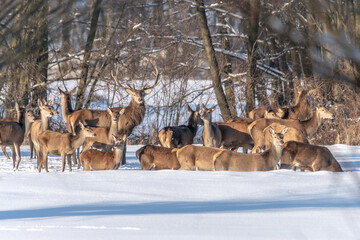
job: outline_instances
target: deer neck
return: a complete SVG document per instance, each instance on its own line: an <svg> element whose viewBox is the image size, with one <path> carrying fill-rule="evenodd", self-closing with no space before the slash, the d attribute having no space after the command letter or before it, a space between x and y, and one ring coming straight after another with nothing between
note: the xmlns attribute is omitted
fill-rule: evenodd
<svg viewBox="0 0 360 240"><path fill-rule="evenodd" d="M31 122L28 120L29 119L25 117L25 125L24 123L25 127L25 136L29 135L28 134L28 132L29 132L33 122Z"/></svg>
<svg viewBox="0 0 360 240"><path fill-rule="evenodd" d="M282 149L280 145L281 144L274 144L272 141L269 151L269 159L268 157L267 161L269 168L271 168L277 164L280 158L282 153Z"/></svg>
<svg viewBox="0 0 360 240"><path fill-rule="evenodd" d="M123 155L124 148L123 144L119 149L118 147L114 148L113 154L114 152L114 159L116 168L120 165L121 159Z"/></svg>
<svg viewBox="0 0 360 240"><path fill-rule="evenodd" d="M118 129L118 122L112 119L111 120L111 125L110 123L108 138L110 139L112 135L117 135Z"/></svg>
<svg viewBox="0 0 360 240"><path fill-rule="evenodd" d="M70 134L70 139L72 148L75 149L79 148L79 147L84 143L85 139L84 131L82 129L78 134L74 136L73 134Z"/></svg>
<svg viewBox="0 0 360 240"><path fill-rule="evenodd" d="M45 116L42 114L41 115L41 127L42 131L48 130L49 128L49 118Z"/></svg>
<svg viewBox="0 0 360 240"><path fill-rule="evenodd" d="M194 128L194 131L196 134L197 130L197 121L198 120L194 119L193 113L188 120L188 126L190 126Z"/></svg>
<svg viewBox="0 0 360 240"><path fill-rule="evenodd" d="M323 121L323 120L320 116L320 115L317 110L316 110L313 115L309 120L301 121L306 131L307 138L313 135L318 129L321 125Z"/></svg>
<svg viewBox="0 0 360 240"><path fill-rule="evenodd" d="M72 113L73 111L71 104L71 101L70 96L67 96L63 97L62 95L61 99L62 113L63 118L66 119L67 119L68 115Z"/></svg>

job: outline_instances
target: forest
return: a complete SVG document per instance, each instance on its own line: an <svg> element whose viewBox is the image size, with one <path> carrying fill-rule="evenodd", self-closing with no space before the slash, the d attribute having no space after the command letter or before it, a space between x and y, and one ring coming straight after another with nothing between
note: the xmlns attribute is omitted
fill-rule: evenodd
<svg viewBox="0 0 360 240"><path fill-rule="evenodd" d="M211 0L64 0L3 0L0 12L0 117L15 117L14 104L37 106L38 99L48 99L50 95L59 97L59 90L53 84L69 91L71 86L77 86L73 101L75 109L116 107L126 105L127 94L114 82L115 77L122 84L143 86L154 79L154 68L159 70L161 82L156 88L162 99L145 103L148 110L156 114L156 119L148 129L138 134L135 142L157 143L157 132L164 126L181 124L181 115L187 114L186 105L194 101L208 104L202 96L207 90L214 94L222 122L237 117L247 117L250 111L257 107L273 108L293 105L299 90L312 90L313 107L330 103L329 110L335 115L335 119L324 124L311 142L319 144L339 144L360 145L360 49L360 1L356 0L272 0L231 0L227 1ZM52 123L54 128L65 130L64 122ZM203 81L211 82L207 87L196 87Z"/></svg>

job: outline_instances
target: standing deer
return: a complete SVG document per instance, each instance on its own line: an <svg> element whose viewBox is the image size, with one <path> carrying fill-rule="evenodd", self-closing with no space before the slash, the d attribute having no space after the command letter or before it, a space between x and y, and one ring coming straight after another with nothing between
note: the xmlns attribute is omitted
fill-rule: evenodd
<svg viewBox="0 0 360 240"><path fill-rule="evenodd" d="M287 119L259 119L250 124L248 128L252 138L253 138L255 144L252 150L252 153L259 151L266 143L264 138L263 131L266 127L273 123L278 123L284 125L288 127L292 127L297 129L301 132L307 137L311 137L318 129L321 125L325 119L334 119L334 115L330 112L324 107L317 107L313 115L310 119L303 121Z"/></svg>
<svg viewBox="0 0 360 240"><path fill-rule="evenodd" d="M199 115L199 104L194 112L188 104L187 108L190 114L188 121L188 125L175 126L167 127L161 129L158 135L161 146L171 148L180 148L186 145L192 144L196 135L199 123L201 123Z"/></svg>
<svg viewBox="0 0 360 240"><path fill-rule="evenodd" d="M62 173L65 169L65 156L67 159L69 167L69 171L72 171L71 162L71 156L77 148L79 148L84 142L87 137L95 137L96 135L89 127L85 127L80 121L80 130L78 134L74 136L73 134L69 133L61 133L49 130L46 130L41 133L38 138L40 148L38 154L38 171L41 172L42 164L44 167L46 172L48 172L48 154L61 155L62 163Z"/></svg>
<svg viewBox="0 0 360 240"><path fill-rule="evenodd" d="M40 134L44 131L49 129L49 119L53 116L58 114L58 112L51 106L55 103L54 102L53 98L50 102L42 101L39 98L38 102L38 105L40 109L40 119L35 120L32 124L29 133L34 146L36 152L39 153L39 147L40 149L38 138Z"/></svg>
<svg viewBox="0 0 360 240"><path fill-rule="evenodd" d="M264 128L264 133L266 140L270 143L270 147L268 151L261 153L250 154L246 154L229 151L222 151L215 155L214 160L214 166L216 171L222 171L226 170L233 171L266 171L273 170L277 165L280 159L281 155L281 147L283 143L283 136L287 131L286 127L281 133L277 133L270 127Z"/></svg>
<svg viewBox="0 0 360 240"><path fill-rule="evenodd" d="M114 150L111 152L104 152L93 149L89 149L84 151L80 154L80 160L83 165L83 171L104 170L116 170L119 168L123 154L125 143L126 145L126 134L124 134L122 138L117 137L113 135L112 137Z"/></svg>
<svg viewBox="0 0 360 240"><path fill-rule="evenodd" d="M207 147L217 147L217 148L221 147L222 139L221 130L220 132L219 126L213 123L212 122L212 112L215 110L216 106L212 106L214 107L208 109L203 103L203 109L201 113L201 118L204 122L204 126L202 135L203 145Z"/></svg>
<svg viewBox="0 0 360 240"><path fill-rule="evenodd" d="M0 121L0 146L10 146L11 152L12 152L13 166L14 169L17 170L19 166L21 160L20 147L23 142L26 130L25 119L27 114L28 121L34 121L34 115L29 112L25 112L27 108L23 109L20 109L17 103L15 107L18 112L18 121ZM15 168L16 156L17 154L18 160Z"/></svg>
<svg viewBox="0 0 360 240"><path fill-rule="evenodd" d="M306 143L302 143L293 141L289 141L283 145L283 151L281 159L281 165L283 169L285 164L285 166L293 166L294 172L297 166L299 168L303 171L307 170L312 171L321 171L323 170L328 171L339 172L343 172L343 171L340 165L331 153L326 147L311 145Z"/></svg>
<svg viewBox="0 0 360 240"><path fill-rule="evenodd" d="M143 147L136 151L136 157L139 159L142 171L143 170L151 170L153 169L158 170L167 169L176 170L180 168L180 165L178 161L176 155L176 151L179 149L173 149L164 147L149 145L147 145Z"/></svg>

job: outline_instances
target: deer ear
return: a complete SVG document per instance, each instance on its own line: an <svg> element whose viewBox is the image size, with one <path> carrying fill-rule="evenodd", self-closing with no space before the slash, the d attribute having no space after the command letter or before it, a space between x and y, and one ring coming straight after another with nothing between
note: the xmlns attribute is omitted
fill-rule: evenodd
<svg viewBox="0 0 360 240"><path fill-rule="evenodd" d="M83 123L81 122L79 122L79 125L81 129L84 129L85 127Z"/></svg>
<svg viewBox="0 0 360 240"><path fill-rule="evenodd" d="M190 113L193 112L193 111L189 105L190 104L187 104L187 108Z"/></svg>
<svg viewBox="0 0 360 240"><path fill-rule="evenodd" d="M124 88L127 93L132 96L134 95L132 94L134 94L132 90L128 88Z"/></svg>
<svg viewBox="0 0 360 240"><path fill-rule="evenodd" d="M288 132L288 127L285 127L281 132L282 135L286 134L287 130Z"/></svg>
<svg viewBox="0 0 360 240"><path fill-rule="evenodd" d="M38 106L41 107L43 106L43 102L39 99L38 100Z"/></svg>
<svg viewBox="0 0 360 240"><path fill-rule="evenodd" d="M269 127L269 131L273 136L275 133L275 132L273 128L271 127Z"/></svg>
<svg viewBox="0 0 360 240"><path fill-rule="evenodd" d="M119 113L119 115L121 115L125 113L125 108L122 108Z"/></svg>
<svg viewBox="0 0 360 240"><path fill-rule="evenodd" d="M210 107L211 112L215 110L217 106L216 104L215 107L214 105L211 109Z"/></svg>
<svg viewBox="0 0 360 240"><path fill-rule="evenodd" d="M152 92L152 88L148 89L147 89L144 91L146 95L150 94Z"/></svg>
<svg viewBox="0 0 360 240"><path fill-rule="evenodd" d="M112 114L112 110L109 108L107 108L107 112L111 115Z"/></svg>
<svg viewBox="0 0 360 240"><path fill-rule="evenodd" d="M16 111L19 111L20 110L19 105L16 101L15 106Z"/></svg>
<svg viewBox="0 0 360 240"><path fill-rule="evenodd" d="M197 104L196 109L197 113L200 109L200 104Z"/></svg>
<svg viewBox="0 0 360 240"><path fill-rule="evenodd" d="M76 92L76 87L69 92L70 95L74 95Z"/></svg>

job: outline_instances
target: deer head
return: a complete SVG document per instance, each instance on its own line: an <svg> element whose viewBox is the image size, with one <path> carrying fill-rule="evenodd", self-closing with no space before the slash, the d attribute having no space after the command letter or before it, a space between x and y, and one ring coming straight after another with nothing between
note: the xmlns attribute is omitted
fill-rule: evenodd
<svg viewBox="0 0 360 240"><path fill-rule="evenodd" d="M202 112L201 113L200 118L204 120L208 120L211 121L211 116L212 112L216 109L217 105L214 106L208 109L204 104L202 104L203 108Z"/></svg>
<svg viewBox="0 0 360 240"><path fill-rule="evenodd" d="M58 114L58 110L57 112L52 106L54 103L54 99L53 99L48 102L47 102L44 100L42 100L38 99L38 105L40 109L41 112L43 112L44 116L49 118L53 116Z"/></svg>
<svg viewBox="0 0 360 240"><path fill-rule="evenodd" d="M123 108L119 111L116 109L107 108L107 111L108 113L111 117L112 121L118 121L118 120L120 116L121 115L125 112L125 108Z"/></svg>
<svg viewBox="0 0 360 240"><path fill-rule="evenodd" d="M81 121L79 124L81 130L79 131L83 132L85 138L88 137L96 137L96 133L89 127L88 126L84 126L84 125Z"/></svg>
<svg viewBox="0 0 360 240"><path fill-rule="evenodd" d="M117 137L119 136L112 135L112 139L114 148L123 148L124 144L125 144L126 138L127 137L125 133L124 135Z"/></svg>
<svg viewBox="0 0 360 240"><path fill-rule="evenodd" d="M156 74L155 83L151 86L150 87L148 80L142 88L137 90L133 84L133 87L132 87L128 85L126 87L121 84L116 75L115 76L113 72L111 72L111 75L113 79L117 84L120 87L125 90L128 94L132 96L133 99L137 104L142 105L144 104L144 97L149 94L150 94L153 88L159 84L159 73L157 68L155 68L155 76Z"/></svg>

